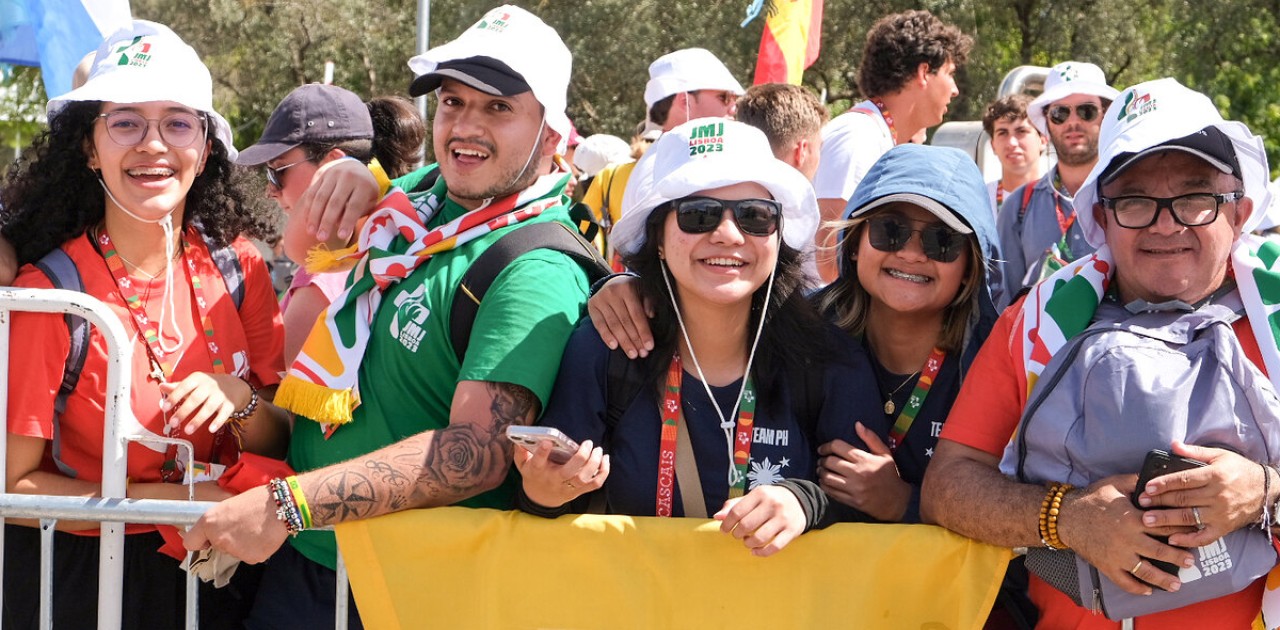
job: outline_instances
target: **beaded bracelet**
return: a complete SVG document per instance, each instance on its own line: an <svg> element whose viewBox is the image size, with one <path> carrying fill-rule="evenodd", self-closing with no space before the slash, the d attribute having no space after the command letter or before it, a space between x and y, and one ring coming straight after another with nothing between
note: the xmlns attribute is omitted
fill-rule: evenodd
<svg viewBox="0 0 1280 630"><path fill-rule="evenodd" d="M244 408L233 413L228 418L232 421L242 421L247 419L254 413L259 402L259 397L257 389L248 380L241 377L245 384L249 386L251 390L251 398L249 402Z"/></svg>
<svg viewBox="0 0 1280 630"><path fill-rule="evenodd" d="M1058 519L1061 509L1062 500L1066 493L1075 487L1069 484L1057 482L1052 482L1049 486L1041 507L1038 520L1038 526L1042 544L1052 550L1065 550L1069 548L1059 537L1058 526Z"/></svg>
<svg viewBox="0 0 1280 630"><path fill-rule="evenodd" d="M1265 463L1260 463L1264 476L1264 490L1261 513L1259 521L1259 528L1265 530L1269 529L1273 521L1269 500L1270 496L1270 471L1268 467Z"/></svg>
<svg viewBox="0 0 1280 630"><path fill-rule="evenodd" d="M296 476L290 476L284 479L290 492L291 497L300 513L303 525L303 529L310 529L313 525L311 511Z"/></svg>
<svg viewBox="0 0 1280 630"><path fill-rule="evenodd" d="M276 517L284 524L289 535L296 536L299 531L305 529L304 521L286 482L278 477L270 481L268 486L277 506Z"/></svg>

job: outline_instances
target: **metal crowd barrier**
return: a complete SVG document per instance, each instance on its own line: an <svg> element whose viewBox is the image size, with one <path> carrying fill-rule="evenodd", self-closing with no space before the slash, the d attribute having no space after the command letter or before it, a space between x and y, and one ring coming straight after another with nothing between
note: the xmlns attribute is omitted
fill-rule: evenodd
<svg viewBox="0 0 1280 630"><path fill-rule="evenodd" d="M52 628L52 571L53 533L58 519L101 521L98 600L98 626L100 630L118 630L122 622L124 523L157 524L190 527L214 503L189 501L130 499L125 498L128 443L134 441L159 443L176 442L190 453L190 443L125 429L138 427L129 405L131 384L132 342L121 321L101 301L84 293L58 289L19 289L0 287L0 412L5 420L4 430L0 430L0 472L5 478L4 492L0 492L0 576L4 568L4 518L39 519L41 524L40 630ZM103 446L102 497L74 497L7 493L8 377L11 311L70 313L84 318L106 338L108 352ZM345 567L339 555L335 628L346 630L348 582ZM185 625L192 630L199 625L196 576L187 574ZM0 588L0 609L5 594Z"/></svg>

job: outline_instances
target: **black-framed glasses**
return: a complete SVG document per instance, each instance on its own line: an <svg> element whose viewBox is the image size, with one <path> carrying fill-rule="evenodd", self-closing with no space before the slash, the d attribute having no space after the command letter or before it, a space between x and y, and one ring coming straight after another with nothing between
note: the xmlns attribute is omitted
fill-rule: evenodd
<svg viewBox="0 0 1280 630"><path fill-rule="evenodd" d="M104 119L108 136L120 146L131 147L143 142L149 131L151 123L156 123L162 140L168 145L175 148L185 148L204 136L205 120L201 115L184 112L170 114L160 119L149 119L136 112L128 110L117 110L97 116Z"/></svg>
<svg viewBox="0 0 1280 630"><path fill-rule="evenodd" d="M302 159L286 165L278 167L264 166L267 180L270 185L278 189L283 189L282 179L284 171L292 167L307 161L307 159Z"/></svg>
<svg viewBox="0 0 1280 630"><path fill-rule="evenodd" d="M954 262L966 248L967 240L964 235L941 223L930 224L921 229L914 229L910 220L905 217L894 214L881 214L867 220L869 242L875 249L890 253L902 250L907 244L914 233L920 234L921 246L927 258L944 263Z"/></svg>
<svg viewBox="0 0 1280 630"><path fill-rule="evenodd" d="M1049 120L1055 124L1060 125L1064 124L1070 117L1073 107L1065 104L1049 106L1045 110L1045 114ZM1096 119L1101 114L1101 109L1099 105L1092 103L1085 103L1074 106L1074 110L1077 116L1084 122L1090 122Z"/></svg>
<svg viewBox="0 0 1280 630"><path fill-rule="evenodd" d="M677 225L684 233L699 234L715 231L723 219L725 210L730 210L736 225L742 233L753 236L767 236L776 232L780 224L781 206L777 201L769 199L755 199L725 200L709 197L692 196L670 201L658 207L657 210L672 209L676 212Z"/></svg>
<svg viewBox="0 0 1280 630"><path fill-rule="evenodd" d="M1111 197L1099 197L1103 207L1111 210L1118 226L1131 229L1143 229L1155 224L1159 216L1160 209L1168 208L1175 222L1185 227L1197 227L1212 223L1218 218L1221 204L1237 201L1245 196L1241 190L1225 193L1194 193L1171 197L1154 197L1135 195L1130 195Z"/></svg>

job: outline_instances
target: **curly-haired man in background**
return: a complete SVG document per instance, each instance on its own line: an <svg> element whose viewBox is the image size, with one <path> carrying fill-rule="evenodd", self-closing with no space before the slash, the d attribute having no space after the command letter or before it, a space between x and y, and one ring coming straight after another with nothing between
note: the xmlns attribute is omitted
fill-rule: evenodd
<svg viewBox="0 0 1280 630"><path fill-rule="evenodd" d="M883 17L869 29L858 78L858 87L866 99L832 120L823 128L821 157L814 181L823 222L839 218L848 200L871 165L893 146L907 142L922 129L941 123L950 101L959 94L953 75L966 61L973 42L969 36L927 11L914 10ZM834 279L837 267L831 255L833 243L826 243L833 233L821 227L817 235L819 269L827 281Z"/></svg>

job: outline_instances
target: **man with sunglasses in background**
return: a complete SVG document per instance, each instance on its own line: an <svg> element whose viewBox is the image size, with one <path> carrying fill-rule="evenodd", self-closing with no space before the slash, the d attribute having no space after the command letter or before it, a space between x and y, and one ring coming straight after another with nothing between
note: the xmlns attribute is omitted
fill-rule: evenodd
<svg viewBox="0 0 1280 630"><path fill-rule="evenodd" d="M1094 251L1085 240L1072 207L1072 199L1097 161L1099 132L1102 115L1118 92L1108 85L1102 70L1094 64L1070 61L1053 66L1045 81L1045 90L1027 106L1027 116L1040 133L1051 140L1058 161L1043 178L1005 194L997 219L999 257L1002 261L992 287L998 308L1002 309L1013 301L1020 292L1067 263Z"/></svg>
<svg viewBox="0 0 1280 630"><path fill-rule="evenodd" d="M700 118L734 118L737 98L745 93L743 87L723 63L711 52L702 48L689 48L675 51L662 56L651 63L644 96L649 121L660 126L664 133L687 121ZM653 162L647 152L636 163L626 181L621 210L624 214L648 194L654 184L652 176Z"/></svg>
<svg viewBox="0 0 1280 630"><path fill-rule="evenodd" d="M910 142L922 130L941 123L951 100L959 94L954 74L966 63L973 39L925 10L912 10L883 17L868 30L857 82L859 90L866 99L830 121L823 127L821 156L814 181L823 223L839 219L858 184L877 160L892 147ZM818 268L826 282L834 280L838 272L834 251L835 231L821 226L815 238L818 249Z"/></svg>
<svg viewBox="0 0 1280 630"><path fill-rule="evenodd" d="M922 490L922 519L992 545L1027 548L1026 565L1034 574L1028 591L1046 628L1120 628L1124 617L1136 628L1250 628L1260 609L1275 611L1280 591L1263 591L1277 557L1270 540L1280 514L1280 404L1274 390L1280 379L1280 334L1269 325L1280 299L1280 272L1274 271L1275 245L1250 234L1268 207L1267 162L1262 140L1241 123L1224 120L1210 99L1167 78L1127 88L1105 113L1100 130L1100 160L1086 176L1073 200L1079 227L1095 253L1068 264L1004 312L974 362L945 425ZM1202 466L1139 483L1137 474L1156 448Z"/></svg>

